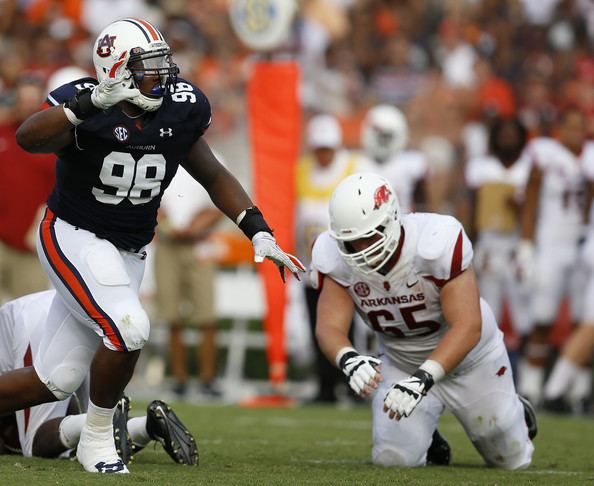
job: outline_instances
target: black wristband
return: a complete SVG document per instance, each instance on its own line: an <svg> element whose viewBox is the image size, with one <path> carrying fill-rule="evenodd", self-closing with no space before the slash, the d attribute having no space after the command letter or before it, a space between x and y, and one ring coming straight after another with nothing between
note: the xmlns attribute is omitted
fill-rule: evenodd
<svg viewBox="0 0 594 486"><path fill-rule="evenodd" d="M339 366L341 370L344 369L347 360L353 357L359 356L359 353L358 353L354 351L349 351L342 355L342 356L339 361Z"/></svg>
<svg viewBox="0 0 594 486"><path fill-rule="evenodd" d="M273 234L272 230L268 225L259 209L255 205L246 209L246 213L240 222L238 226L250 240L257 233L263 231Z"/></svg>
<svg viewBox="0 0 594 486"><path fill-rule="evenodd" d="M99 113L101 110L94 105L91 100L91 91L88 87L79 91L69 100L65 103L65 107L71 110L79 120L85 120Z"/></svg>
<svg viewBox="0 0 594 486"><path fill-rule="evenodd" d="M422 369L418 369L411 375L421 380L424 388L424 394L426 394L434 384L434 379L432 375L426 371Z"/></svg>

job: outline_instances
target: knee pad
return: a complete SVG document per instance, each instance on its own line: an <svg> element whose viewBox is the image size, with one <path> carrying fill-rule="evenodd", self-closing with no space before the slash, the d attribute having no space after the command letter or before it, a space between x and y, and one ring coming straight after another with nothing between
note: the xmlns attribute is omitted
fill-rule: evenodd
<svg viewBox="0 0 594 486"><path fill-rule="evenodd" d="M68 398L78 389L85 378L89 370L89 360L88 358L89 348L83 346L79 346L70 350L59 364L53 368L49 374L45 384L58 400L63 400Z"/></svg>
<svg viewBox="0 0 594 486"><path fill-rule="evenodd" d="M140 308L132 312L123 313L116 323L120 334L128 351L133 351L142 349L148 340L150 331L150 321L145 311L141 308Z"/></svg>
<svg viewBox="0 0 594 486"><path fill-rule="evenodd" d="M407 454L397 450L394 448L385 446L374 448L372 460L373 464L388 467L417 467L425 465L425 461L423 461L424 454L419 457L414 458L411 454Z"/></svg>

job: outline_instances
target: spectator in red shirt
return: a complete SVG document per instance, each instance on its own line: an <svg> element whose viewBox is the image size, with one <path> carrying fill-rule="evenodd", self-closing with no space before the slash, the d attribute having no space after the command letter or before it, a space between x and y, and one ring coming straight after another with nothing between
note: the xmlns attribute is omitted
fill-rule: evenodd
<svg viewBox="0 0 594 486"><path fill-rule="evenodd" d="M16 130L23 120L39 109L45 95L45 85L41 80L31 77L23 77L15 87L10 108L10 117L0 128L0 300L14 298L48 288L47 277L38 260L35 250L35 233L39 219L39 213L55 183L55 176L54 172L55 158L53 154L31 154L19 148L15 136Z"/></svg>

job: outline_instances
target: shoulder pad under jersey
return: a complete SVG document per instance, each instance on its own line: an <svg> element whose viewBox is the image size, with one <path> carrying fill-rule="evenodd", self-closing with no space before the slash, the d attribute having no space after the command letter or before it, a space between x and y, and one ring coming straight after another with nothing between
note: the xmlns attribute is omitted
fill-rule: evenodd
<svg viewBox="0 0 594 486"><path fill-rule="evenodd" d="M91 88L97 85L98 81L91 77L85 77L70 82L58 87L49 93L45 101L51 106L56 106L61 104L70 99L75 95L77 91L87 88Z"/></svg>
<svg viewBox="0 0 594 486"><path fill-rule="evenodd" d="M422 270L439 279L447 280L453 278L471 265L473 254L472 246L460 222L454 217L445 215L429 214L420 228L417 249L418 254L422 262Z"/></svg>
<svg viewBox="0 0 594 486"><path fill-rule="evenodd" d="M338 250L337 244L327 231L320 234L314 243L312 250L311 270L329 276L338 283L344 286L348 285L350 270L348 266L344 261Z"/></svg>

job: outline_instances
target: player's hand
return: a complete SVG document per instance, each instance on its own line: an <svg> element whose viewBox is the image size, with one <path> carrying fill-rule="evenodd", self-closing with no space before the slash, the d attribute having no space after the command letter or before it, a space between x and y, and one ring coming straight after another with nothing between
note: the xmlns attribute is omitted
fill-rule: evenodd
<svg viewBox="0 0 594 486"><path fill-rule="evenodd" d="M517 248L515 258L515 263L517 275L520 282L525 285L530 285L535 279L535 268L534 245L530 240L521 240Z"/></svg>
<svg viewBox="0 0 594 486"><path fill-rule="evenodd" d="M283 251L278 245L273 235L267 232L261 231L253 236L252 241L254 252L254 261L257 263L262 263L266 257L278 266L283 282L286 282L285 273L285 267L300 281L300 273L304 273L306 269L302 263L294 256Z"/></svg>
<svg viewBox="0 0 594 486"><path fill-rule="evenodd" d="M339 367L347 378L348 383L352 390L360 396L366 396L370 394L379 387L379 383L383 380L380 372L381 366L381 360L371 356L361 355L353 351L349 351L342 356L339 362Z"/></svg>
<svg viewBox="0 0 594 486"><path fill-rule="evenodd" d="M389 417L398 420L403 417L408 417L434 384L434 380L431 374L419 368L413 375L406 379L395 383L388 391L384 399L384 412L389 412Z"/></svg>
<svg viewBox="0 0 594 486"><path fill-rule="evenodd" d="M91 101L95 107L104 110L122 101L129 100L140 95L140 92L134 85L131 72L127 68L127 63L129 59L129 51L124 51L113 66L108 77L101 81L93 90L91 94Z"/></svg>

